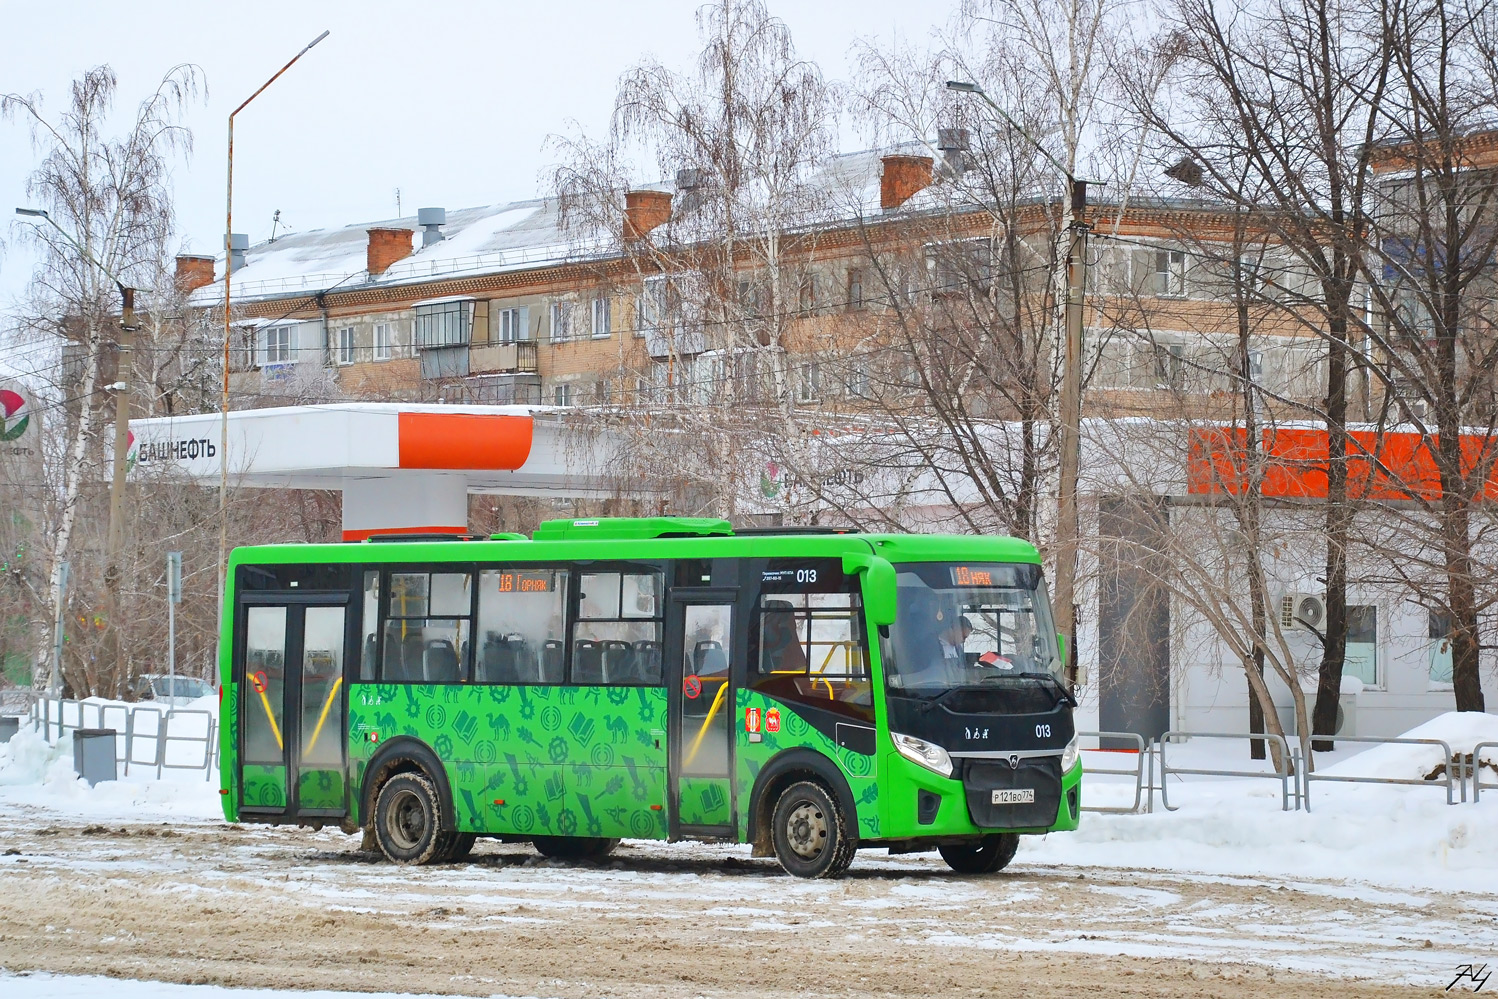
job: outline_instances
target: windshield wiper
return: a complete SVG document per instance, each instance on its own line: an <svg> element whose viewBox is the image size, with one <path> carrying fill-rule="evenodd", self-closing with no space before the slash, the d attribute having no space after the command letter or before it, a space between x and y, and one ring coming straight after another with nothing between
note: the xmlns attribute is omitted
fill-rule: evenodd
<svg viewBox="0 0 1498 999"><path fill-rule="evenodd" d="M1051 673L1042 671L999 672L990 677L983 677L985 681L991 679L1005 679L1018 678L1031 680L1052 685L1060 695L1059 699L1074 708L1079 706L1078 702L1071 692Z"/></svg>

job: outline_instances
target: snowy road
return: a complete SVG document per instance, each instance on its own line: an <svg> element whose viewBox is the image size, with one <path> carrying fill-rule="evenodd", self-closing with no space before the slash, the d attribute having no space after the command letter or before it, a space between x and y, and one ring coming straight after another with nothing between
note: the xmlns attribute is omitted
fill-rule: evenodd
<svg viewBox="0 0 1498 999"><path fill-rule="evenodd" d="M866 851L842 882L802 882L781 875L772 861L749 860L746 848L628 843L604 866L566 866L540 861L527 847L483 841L467 864L399 869L357 852L358 839L335 832L228 826L206 821L88 825L65 813L11 803L0 820L0 968L252 987L548 996L1025 995L1069 995L1266 996L1429 995L1447 986L1458 963L1498 960L1498 897L1487 892L1382 888L1337 879L1241 877L1050 863L1051 849L1023 850L1008 873L988 878L955 877L933 856L892 858Z"/></svg>

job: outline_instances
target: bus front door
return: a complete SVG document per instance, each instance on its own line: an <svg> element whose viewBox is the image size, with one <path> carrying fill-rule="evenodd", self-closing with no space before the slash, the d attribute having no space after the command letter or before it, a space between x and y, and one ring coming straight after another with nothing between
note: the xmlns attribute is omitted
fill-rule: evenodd
<svg viewBox="0 0 1498 999"><path fill-rule="evenodd" d="M349 641L346 597L335 603L314 598L294 601L254 603L243 608L240 702L240 809L250 814L335 819L347 814L345 666Z"/></svg>
<svg viewBox="0 0 1498 999"><path fill-rule="evenodd" d="M730 665L735 646L734 591L674 593L668 608L665 656L668 664L669 704L671 831L673 837L682 834L731 835L734 827L734 801L732 775L735 702Z"/></svg>

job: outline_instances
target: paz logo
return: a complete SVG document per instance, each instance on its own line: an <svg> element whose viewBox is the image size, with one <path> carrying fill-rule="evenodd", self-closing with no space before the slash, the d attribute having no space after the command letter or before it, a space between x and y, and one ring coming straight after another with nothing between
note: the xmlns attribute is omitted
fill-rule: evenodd
<svg viewBox="0 0 1498 999"><path fill-rule="evenodd" d="M0 389L0 429L0 441L14 441L24 433L29 423L29 408L23 397L14 391Z"/></svg>

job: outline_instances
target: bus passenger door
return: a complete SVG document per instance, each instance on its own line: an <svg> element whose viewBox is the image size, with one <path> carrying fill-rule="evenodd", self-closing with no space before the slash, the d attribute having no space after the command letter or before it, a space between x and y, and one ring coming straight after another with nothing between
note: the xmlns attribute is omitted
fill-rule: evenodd
<svg viewBox="0 0 1498 999"><path fill-rule="evenodd" d="M731 835L734 828L734 800L732 780L735 693L732 687L730 666L736 647L735 590L675 592L668 607L665 644L669 690L669 741L670 831L673 838L683 834Z"/></svg>
<svg viewBox="0 0 1498 999"><path fill-rule="evenodd" d="M243 608L240 690L240 810L257 815L337 818L347 814L345 665L349 643L347 597L254 602Z"/></svg>

